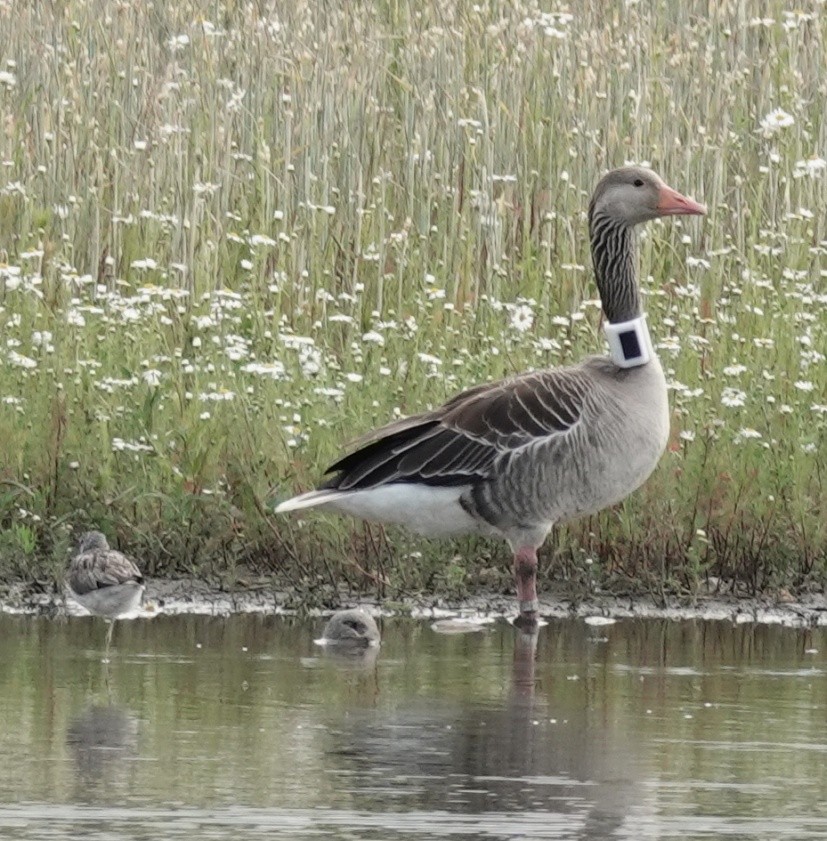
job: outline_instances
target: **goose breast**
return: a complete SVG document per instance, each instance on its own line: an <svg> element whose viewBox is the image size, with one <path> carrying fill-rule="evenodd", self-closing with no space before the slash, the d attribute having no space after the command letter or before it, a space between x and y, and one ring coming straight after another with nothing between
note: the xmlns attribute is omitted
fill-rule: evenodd
<svg viewBox="0 0 827 841"><path fill-rule="evenodd" d="M655 468L668 440L669 428L668 397L663 369L656 357L646 366L622 370L603 357L592 357L581 363L582 381L588 386L578 396L580 407L577 422L565 431L536 441L532 445L502 454L486 482L478 484L466 491L464 505L514 541L516 533L524 529L526 539L546 531L555 523L596 512L621 500L642 484Z"/></svg>

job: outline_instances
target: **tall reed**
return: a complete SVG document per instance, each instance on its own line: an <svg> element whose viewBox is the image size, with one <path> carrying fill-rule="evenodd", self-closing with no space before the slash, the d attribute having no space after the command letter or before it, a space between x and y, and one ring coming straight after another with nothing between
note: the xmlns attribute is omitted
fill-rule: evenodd
<svg viewBox="0 0 827 841"><path fill-rule="evenodd" d="M190 572L236 577L239 562L277 571L303 593L319 581L398 590L462 588L501 569L497 547L461 541L454 549L393 534L389 547L361 525L321 518L299 522L272 516L272 500L312 485L348 439L387 419L437 403L465 386L527 368L568 363L603 348L584 226L588 194L603 170L627 161L649 161L670 183L710 204L708 220L653 225L643 236L641 265L647 308L673 392L673 437L668 453L648 485L616 509L561 529L549 546L545 571L578 577L599 569L599 581L692 591L710 572L753 590L823 582L827 539L824 507L827 308L825 8L789 12L783 2L582 3L542 10L539 3L296 2L127 4L93 0L33 4L0 2L0 436L0 552L7 575L41 575L63 563L68 527L95 524L145 561L151 574Z"/></svg>

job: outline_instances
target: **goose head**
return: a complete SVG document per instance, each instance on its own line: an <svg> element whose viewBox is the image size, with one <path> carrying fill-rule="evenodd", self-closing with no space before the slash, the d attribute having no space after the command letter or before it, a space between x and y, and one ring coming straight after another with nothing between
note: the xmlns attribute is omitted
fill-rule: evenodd
<svg viewBox="0 0 827 841"><path fill-rule="evenodd" d="M589 219L606 218L629 228L659 217L673 215L702 215L706 213L706 207L668 187L657 174L648 168L637 166L627 166L610 171L599 182L593 194L589 209Z"/></svg>

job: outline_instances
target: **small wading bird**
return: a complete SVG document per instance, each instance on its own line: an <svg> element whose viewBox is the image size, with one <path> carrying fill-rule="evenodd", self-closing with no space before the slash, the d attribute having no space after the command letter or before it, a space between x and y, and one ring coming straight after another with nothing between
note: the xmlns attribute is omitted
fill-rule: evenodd
<svg viewBox="0 0 827 841"><path fill-rule="evenodd" d="M121 552L111 549L105 536L96 530L80 534L77 546L70 563L67 581L71 596L92 614L103 618L110 624L107 633L104 659L107 663L115 620L134 611L139 607L144 590L143 577L136 565Z"/></svg>
<svg viewBox="0 0 827 841"><path fill-rule="evenodd" d="M378 646L380 642L380 633L374 618L361 608L336 611L329 620L324 629L321 641L325 644L332 644L362 649L372 646Z"/></svg>
<svg viewBox="0 0 827 841"><path fill-rule="evenodd" d="M496 536L507 540L512 549L521 621L535 623L539 606L536 589L537 551L554 524L611 507L639 487L652 472L667 444L669 425L666 381L648 332L637 279L634 226L663 216L704 214L707 208L673 190L648 168L628 166L610 172L598 182L589 206L588 219L593 266L604 313L610 356L594 356L572 366L532 372L466 390L436 409L391 423L357 441L358 448L332 465L326 472L336 474L319 488L278 504L277 513L316 507L375 521L400 524L428 536L474 533Z"/></svg>

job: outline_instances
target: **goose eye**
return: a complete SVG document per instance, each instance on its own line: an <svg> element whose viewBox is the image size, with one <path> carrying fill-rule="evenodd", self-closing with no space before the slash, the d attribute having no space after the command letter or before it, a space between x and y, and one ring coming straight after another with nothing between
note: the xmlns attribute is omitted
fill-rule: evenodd
<svg viewBox="0 0 827 841"><path fill-rule="evenodd" d="M642 179L638 178L633 183L635 187L640 187L644 185L644 183Z"/></svg>

